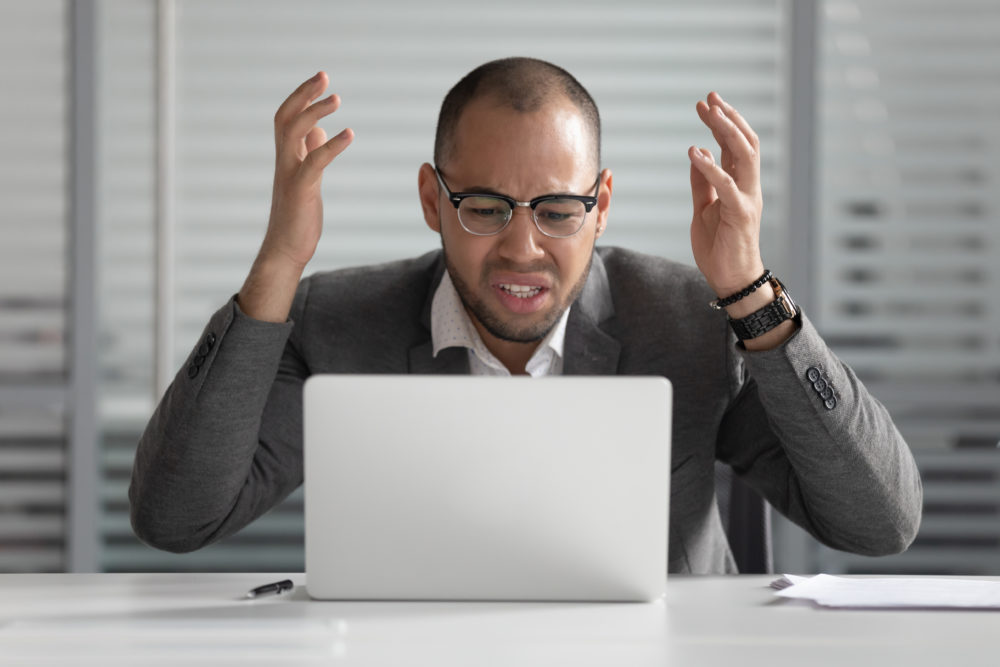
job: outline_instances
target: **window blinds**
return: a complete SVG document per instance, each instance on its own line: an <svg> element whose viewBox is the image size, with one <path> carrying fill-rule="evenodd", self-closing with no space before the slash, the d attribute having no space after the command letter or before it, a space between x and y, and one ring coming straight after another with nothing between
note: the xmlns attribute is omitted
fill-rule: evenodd
<svg viewBox="0 0 1000 667"><path fill-rule="evenodd" d="M550 60L570 70L594 94L604 121L604 160L615 172L615 196L608 233L602 240L690 262L688 231L691 216L686 147L713 144L694 113L694 103L715 89L740 108L762 137L765 199L765 243L777 269L784 260L785 57L786 6L779 1L671 3L634 0L610 6L599 2L405 3L256 2L177 2L176 215L175 358L179 365L212 312L239 288L263 236L269 208L273 156L272 119L278 105L298 83L324 68L344 105L324 126L330 134L347 125L356 131L356 142L326 171L324 236L310 271L407 257L437 247L438 241L423 223L416 195L416 169L431 157L437 110L445 93L464 73L492 58L526 54ZM105 421L103 566L108 569L300 569L302 561L301 495L295 493L283 506L225 543L185 557L156 553L136 543L127 524L125 496L134 443L153 406L151 371L152 220L152 61L155 12L149 3L101 3L102 46L102 215L103 384L101 406Z"/></svg>
<svg viewBox="0 0 1000 667"><path fill-rule="evenodd" d="M1000 454L997 450L1000 426L1000 275L995 268L1000 231L997 193L1000 186L1000 136L997 108L1000 97L1000 6L990 0L823 2L820 100L818 233L821 244L816 285L821 296L818 317L827 340L889 408L907 440L917 452L925 484L924 524L914 546L903 556L875 561L828 552L826 570L938 572L995 574L1000 556Z"/></svg>
<svg viewBox="0 0 1000 667"><path fill-rule="evenodd" d="M67 376L67 284L68 137L67 128L68 88L68 19L64 1L44 0L34 3L0 3L0 63L0 86L4 101L0 106L0 198L4 209L0 219L0 463L0 571L57 571L63 568L65 539L64 487L67 433L63 401Z"/></svg>

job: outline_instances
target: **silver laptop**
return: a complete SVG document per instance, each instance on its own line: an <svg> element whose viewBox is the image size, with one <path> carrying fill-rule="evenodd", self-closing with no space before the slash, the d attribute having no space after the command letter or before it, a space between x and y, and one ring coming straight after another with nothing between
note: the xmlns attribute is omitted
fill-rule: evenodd
<svg viewBox="0 0 1000 667"><path fill-rule="evenodd" d="M322 375L308 378L304 390L304 445L307 590L316 599L646 601L662 596L666 586L672 385L657 377L554 377L541 379L458 376Z"/></svg>

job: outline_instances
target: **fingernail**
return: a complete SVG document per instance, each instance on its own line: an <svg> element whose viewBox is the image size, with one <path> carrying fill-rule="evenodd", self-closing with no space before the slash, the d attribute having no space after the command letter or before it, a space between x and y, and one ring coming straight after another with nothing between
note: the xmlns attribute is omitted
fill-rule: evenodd
<svg viewBox="0 0 1000 667"><path fill-rule="evenodd" d="M310 80L310 82L315 82L319 80L321 78L322 72L317 72Z"/></svg>

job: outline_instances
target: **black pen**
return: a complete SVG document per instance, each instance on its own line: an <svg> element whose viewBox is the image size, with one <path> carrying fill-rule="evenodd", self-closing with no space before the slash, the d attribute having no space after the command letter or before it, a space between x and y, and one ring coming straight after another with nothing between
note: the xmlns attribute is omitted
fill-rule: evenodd
<svg viewBox="0 0 1000 667"><path fill-rule="evenodd" d="M284 580L264 585L255 588L249 591L246 595L246 599L253 599L263 595L272 594L280 594L284 592L290 591L294 588L294 584L290 579Z"/></svg>

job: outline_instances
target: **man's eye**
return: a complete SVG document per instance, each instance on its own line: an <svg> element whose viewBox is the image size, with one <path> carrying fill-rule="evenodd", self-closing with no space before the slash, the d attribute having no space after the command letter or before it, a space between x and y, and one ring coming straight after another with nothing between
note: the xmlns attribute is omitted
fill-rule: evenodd
<svg viewBox="0 0 1000 667"><path fill-rule="evenodd" d="M572 214L556 212L557 211L544 211L543 216L544 220L551 222L562 222L574 216Z"/></svg>

